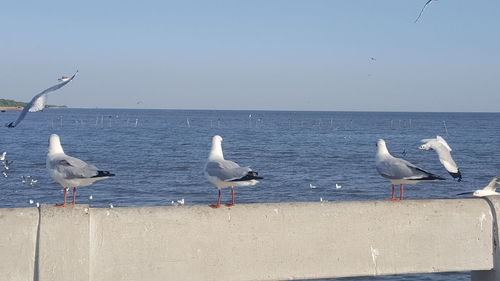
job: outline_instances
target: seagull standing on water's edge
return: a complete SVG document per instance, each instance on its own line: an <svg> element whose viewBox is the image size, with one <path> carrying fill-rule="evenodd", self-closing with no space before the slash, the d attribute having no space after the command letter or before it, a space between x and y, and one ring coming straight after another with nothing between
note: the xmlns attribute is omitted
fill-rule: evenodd
<svg viewBox="0 0 500 281"><path fill-rule="evenodd" d="M96 181L104 179L115 175L107 171L98 170L95 166L90 165L79 159L66 155L61 145L59 136L55 134L52 134L49 139L49 147L46 162L46 167L51 177L63 187L64 195L64 201L62 204L58 204L55 206L66 206L66 196L69 188L73 188L73 200L71 204L76 204L76 188L90 185Z"/></svg>
<svg viewBox="0 0 500 281"><path fill-rule="evenodd" d="M393 157L389 152L383 139L379 139L377 143L376 164L376 168L379 174L390 181L392 185L392 196L390 200L397 200L394 196L395 184L400 184L400 196L399 200L403 200L403 192L404 188L403 184L415 184L421 181L428 181L443 180L445 179L426 171L403 159Z"/></svg>
<svg viewBox="0 0 500 281"><path fill-rule="evenodd" d="M15 127L23 120L25 116L28 112L36 112L44 109L45 107L46 98L47 94L51 92L59 89L69 83L77 75L78 71L70 78L68 78L61 83L55 85L49 88L34 96L30 102L25 105L19 116L16 121L6 124L6 127L11 128Z"/></svg>
<svg viewBox="0 0 500 281"><path fill-rule="evenodd" d="M453 159L452 160L451 153L452 149L444 139L440 136L436 136L436 139L424 139L420 141L425 144L418 147L421 150L427 150L431 149L435 150L438 155L440 163L445 167L449 174L459 182L463 179L460 171L457 165Z"/></svg>
<svg viewBox="0 0 500 281"><path fill-rule="evenodd" d="M236 163L232 161L224 159L221 144L223 140L221 136L217 135L212 138L212 145L205 169L205 175L208 181L216 186L218 190L218 201L216 205L210 205L210 207L219 208L221 200L221 189L224 188L231 187L232 204L226 204L226 206L231 206L235 205L234 194L234 186L252 186L258 183L258 179L264 179L258 176L258 173L253 171L248 167L241 167Z"/></svg>

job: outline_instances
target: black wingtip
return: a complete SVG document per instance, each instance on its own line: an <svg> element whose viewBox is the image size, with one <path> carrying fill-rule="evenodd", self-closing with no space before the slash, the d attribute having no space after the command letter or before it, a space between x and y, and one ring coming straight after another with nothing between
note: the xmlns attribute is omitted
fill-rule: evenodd
<svg viewBox="0 0 500 281"><path fill-rule="evenodd" d="M93 177L107 177L114 176L116 175L108 171L98 171L98 174Z"/></svg>
<svg viewBox="0 0 500 281"><path fill-rule="evenodd" d="M455 173L449 172L449 173L455 180L456 178L458 182L461 182L462 180L462 176L460 170L458 169L457 173Z"/></svg>
<svg viewBox="0 0 500 281"><path fill-rule="evenodd" d="M436 180L446 180L446 179L439 176L433 174L429 174L427 177L420 179L423 180L431 181Z"/></svg>
<svg viewBox="0 0 500 281"><path fill-rule="evenodd" d="M233 180L234 181L243 181L256 180L263 179L263 177L258 176L258 173L253 171L250 171L243 177L239 179Z"/></svg>
<svg viewBox="0 0 500 281"><path fill-rule="evenodd" d="M15 122L11 122L5 125L5 126L9 128L12 128L16 127Z"/></svg>

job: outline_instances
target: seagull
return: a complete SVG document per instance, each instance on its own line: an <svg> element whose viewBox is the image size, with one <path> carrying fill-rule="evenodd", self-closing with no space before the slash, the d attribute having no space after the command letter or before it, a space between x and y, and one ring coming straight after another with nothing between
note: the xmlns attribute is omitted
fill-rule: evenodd
<svg viewBox="0 0 500 281"><path fill-rule="evenodd" d="M6 158L6 156L7 152L3 152L1 156L0 157L0 161L4 161Z"/></svg>
<svg viewBox="0 0 500 281"><path fill-rule="evenodd" d="M342 185L338 184L336 184L336 189L341 189L342 187Z"/></svg>
<svg viewBox="0 0 500 281"><path fill-rule="evenodd" d="M436 151L439 157L439 160L444 167L445 167L449 174L459 182L462 180L462 176L460 170L454 160L452 159L451 154L452 149L444 139L440 136L436 136L436 139L422 139L420 142L425 143L417 148L423 150L427 150L432 149Z"/></svg>
<svg viewBox="0 0 500 281"><path fill-rule="evenodd" d="M394 157L390 154L383 139L379 139L377 143L376 164L376 168L379 174L390 181L392 185L392 196L390 200L397 200L394 196L395 183L400 185L400 196L399 200L403 200L403 192L404 188L403 184L415 184L421 181L427 181L444 180L444 178L438 176L428 172L403 159Z"/></svg>
<svg viewBox="0 0 500 281"><path fill-rule="evenodd" d="M24 118L28 112L35 112L45 109L46 95L51 92L59 89L64 86L68 83L78 74L78 70L74 75L66 81L55 85L49 88L34 96L30 102L26 104L18 117L16 121L6 124L6 127L13 128L17 126Z"/></svg>
<svg viewBox="0 0 500 281"><path fill-rule="evenodd" d="M429 4L434 0L429 0L425 3L424 7L423 7L415 21L415 23L417 22L423 13L424 9L426 8L428 4Z"/></svg>
<svg viewBox="0 0 500 281"><path fill-rule="evenodd" d="M309 183L309 188L311 189L315 189L318 187L316 185L310 184Z"/></svg>
<svg viewBox="0 0 500 281"><path fill-rule="evenodd" d="M500 195L500 193L496 192L496 188L500 186L500 175L496 175L498 176L493 177L489 184L482 189L479 189L473 192L467 192L456 194L459 195L468 195L472 194L473 196L480 197L495 195Z"/></svg>
<svg viewBox="0 0 500 281"><path fill-rule="evenodd" d="M61 82L65 82L69 80L70 80L70 78L66 76L62 76L61 78L58 78L58 81Z"/></svg>
<svg viewBox="0 0 500 281"><path fill-rule="evenodd" d="M369 58L373 61L376 61L376 58L372 57Z"/></svg>
<svg viewBox="0 0 500 281"><path fill-rule="evenodd" d="M64 197L64 201L62 204L58 204L55 206L67 206L66 200L67 190L72 187L73 189L73 200L71 204L76 204L76 188L90 185L96 181L104 179L115 175L107 171L98 170L95 166L90 165L79 159L66 155L61 145L59 136L56 134L52 134L49 139L49 147L46 162L46 167L51 177L63 187Z"/></svg>
<svg viewBox="0 0 500 281"><path fill-rule="evenodd" d="M258 179L264 179L259 177L257 172L252 171L252 169L248 167L241 167L235 162L224 159L223 153L221 145L223 138L216 134L212 139L212 146L205 168L205 175L208 181L216 186L218 190L218 200L217 205L209 205L213 208L220 208L221 194L221 189L224 188L231 187L232 204L226 204L226 206L231 206L235 205L234 194L234 186L252 186L258 183Z"/></svg>

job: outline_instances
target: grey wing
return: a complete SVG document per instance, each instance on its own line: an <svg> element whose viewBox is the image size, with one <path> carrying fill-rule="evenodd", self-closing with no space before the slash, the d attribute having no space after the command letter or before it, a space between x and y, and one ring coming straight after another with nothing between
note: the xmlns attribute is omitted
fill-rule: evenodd
<svg viewBox="0 0 500 281"><path fill-rule="evenodd" d="M377 163L377 169L381 175L387 178L394 179L417 179L429 173L417 167L411 163L405 160L397 158L392 158L381 162Z"/></svg>
<svg viewBox="0 0 500 281"><path fill-rule="evenodd" d="M64 157L57 158L51 161L53 166L63 177L67 179L88 178L94 177L98 174L98 170L95 166L88 164L80 159L65 155Z"/></svg>
<svg viewBox="0 0 500 281"><path fill-rule="evenodd" d="M55 85L49 88L34 96L32 99L23 109L16 121L10 123L5 126L12 128L16 127L24 118L27 113L27 112L35 106L39 105L40 101L38 100L41 98L45 95L51 92L59 89L64 86L68 83L73 80L73 78L77 75L78 71L70 78L70 79L64 82Z"/></svg>
<svg viewBox="0 0 500 281"><path fill-rule="evenodd" d="M222 181L229 181L242 178L242 177L246 176L251 169L248 167L241 167L234 162L226 160L220 161L211 161L207 163L205 171L209 177L215 177Z"/></svg>

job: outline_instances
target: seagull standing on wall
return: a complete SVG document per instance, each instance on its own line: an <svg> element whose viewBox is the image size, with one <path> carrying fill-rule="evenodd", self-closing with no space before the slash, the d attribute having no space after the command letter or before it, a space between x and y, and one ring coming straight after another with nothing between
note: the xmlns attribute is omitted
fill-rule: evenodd
<svg viewBox="0 0 500 281"><path fill-rule="evenodd" d="M231 206L235 205L234 194L234 186L252 186L258 183L258 180L263 178L258 176L258 173L253 171L248 167L241 167L236 163L232 161L224 159L221 144L223 140L221 136L217 135L212 138L212 145L205 169L205 175L208 181L216 186L218 190L218 200L216 205L210 205L210 207L219 208L221 201L221 189L224 188L231 187L232 204L226 204L226 206Z"/></svg>
<svg viewBox="0 0 500 281"><path fill-rule="evenodd" d="M394 197L395 189L395 184L400 184L400 195L399 200L403 199L404 184L415 184L421 181L428 181L443 180L445 179L426 171L403 159L394 157L390 154L383 139L379 139L377 143L376 164L376 168L379 174L390 181L392 185L392 196L390 200L398 200Z"/></svg>
<svg viewBox="0 0 500 281"><path fill-rule="evenodd" d="M63 187L64 197L64 202L61 204L56 204L56 206L67 206L66 198L68 189L73 187L73 200L71 204L76 204L76 188L90 185L96 181L104 179L115 175L107 171L98 170L95 166L87 164L87 163L77 158L66 155L61 145L59 136L55 134L52 134L49 139L49 147L46 162L46 167L51 177Z"/></svg>
<svg viewBox="0 0 500 281"><path fill-rule="evenodd" d="M34 96L30 102L26 104L18 117L16 121L6 124L6 127L13 128L17 126L25 117L28 112L36 112L45 109L46 98L47 94L51 92L59 89L67 84L77 75L78 71L71 77L64 80L59 80L63 82L62 83L57 84L49 88Z"/></svg>
<svg viewBox="0 0 500 281"><path fill-rule="evenodd" d="M445 167L449 174L459 182L463 179L460 171L457 165L453 159L452 160L451 153L452 149L444 139L440 136L436 136L436 139L424 139L420 141L425 144L418 147L421 150L427 150L434 149L438 155L439 160L444 167Z"/></svg>

